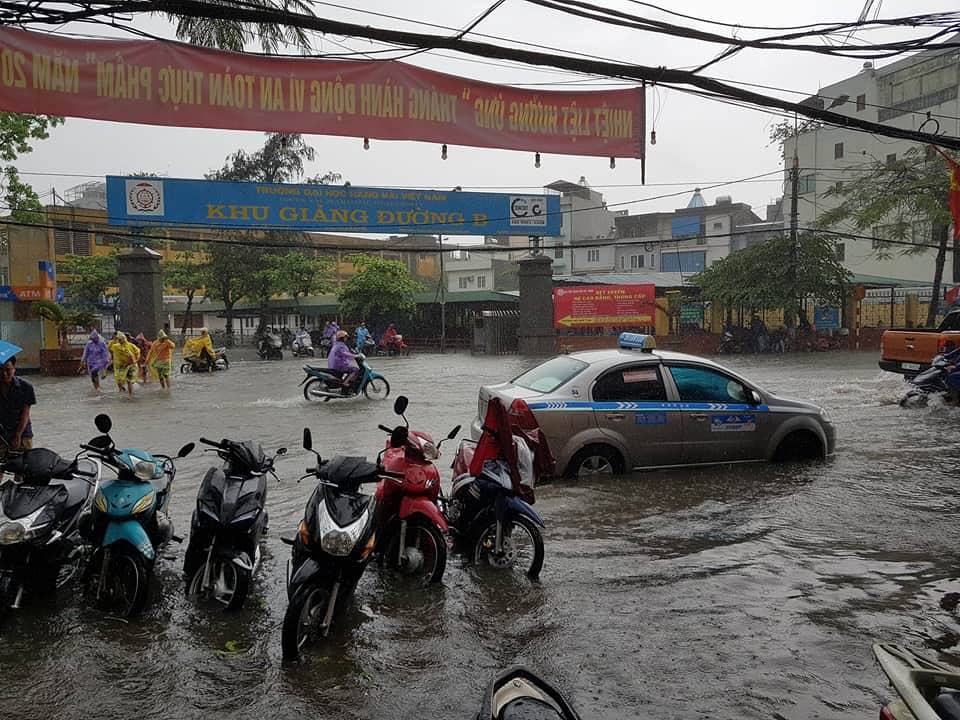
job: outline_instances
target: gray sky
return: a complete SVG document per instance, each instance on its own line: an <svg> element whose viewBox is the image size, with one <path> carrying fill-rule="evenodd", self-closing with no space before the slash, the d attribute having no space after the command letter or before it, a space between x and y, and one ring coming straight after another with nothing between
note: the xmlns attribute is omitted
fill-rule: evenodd
<svg viewBox="0 0 960 720"><path fill-rule="evenodd" d="M691 188L774 171L782 166L776 147L768 144L769 126L781 118L669 90L647 91L647 136L656 113L657 145L647 147L647 187L640 186L640 161L619 159L614 170L604 158L543 155L541 168L535 169L532 153L449 146L449 159L441 161L439 144L374 141L366 152L360 139L306 135L318 153L308 175L335 169L354 185L508 190L514 187L539 187L558 179L578 180L582 176L603 193L607 202L634 212L661 211L685 206ZM161 127L70 119L17 164L39 193L57 191L110 174L150 171L177 177L199 177L223 164L225 156L239 148L254 150L262 143L262 133ZM723 46L601 26L515 0L509 0L479 26L477 32L639 64L679 68L693 67L714 57ZM863 61L794 52L746 50L706 71L710 76L779 87L808 93L859 71ZM863 0L810 0L800 3L740 0L720 4L709 0L659 1L674 11L725 22L777 26L823 21L854 21L863 7ZM391 0L347 0L336 5L316 4L317 14L351 22L423 32L443 32L411 22L399 22L342 7L346 6L462 28L487 9L491 0L425 1L400 6ZM599 88L616 86L608 79L569 84L584 77L572 73L529 68L499 61L472 59L444 50L416 55L408 62L453 74L505 84L564 83L543 89ZM781 194L781 178L773 174L767 182L752 182L703 191L708 204L720 193L751 204L762 217L764 204ZM887 17L956 9L956 0L885 0L880 16ZM365 40L314 35L316 52L374 49L380 47ZM622 0L603 0L603 5L686 25L693 23ZM851 42L899 40L914 36L906 30L861 33ZM136 26L172 38L172 27L158 17L137 19ZM67 27L66 32L112 34L110 30L86 25ZM805 95L759 90L795 100ZM650 199L676 191L683 194L675 198Z"/></svg>

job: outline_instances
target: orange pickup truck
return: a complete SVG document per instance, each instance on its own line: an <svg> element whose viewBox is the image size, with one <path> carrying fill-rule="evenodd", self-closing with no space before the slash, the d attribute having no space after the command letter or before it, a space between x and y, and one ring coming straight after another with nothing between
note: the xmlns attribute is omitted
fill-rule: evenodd
<svg viewBox="0 0 960 720"><path fill-rule="evenodd" d="M960 308L948 313L937 329L893 329L883 333L880 346L881 358L879 365L882 370L911 376L929 367L935 355L951 351L960 345Z"/></svg>

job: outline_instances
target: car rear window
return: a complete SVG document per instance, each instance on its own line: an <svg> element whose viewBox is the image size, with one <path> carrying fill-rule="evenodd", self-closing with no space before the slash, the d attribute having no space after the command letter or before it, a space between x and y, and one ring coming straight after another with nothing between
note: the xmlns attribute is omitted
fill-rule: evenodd
<svg viewBox="0 0 960 720"><path fill-rule="evenodd" d="M622 367L613 370L607 373L598 380L593 390L593 400L598 401L622 401L641 402L648 401L661 402L666 401L666 393L657 366L650 364L645 365Z"/></svg>
<svg viewBox="0 0 960 720"><path fill-rule="evenodd" d="M512 380L513 384L523 388L545 393L549 393L563 385L588 366L586 362L565 356L558 356L539 365L523 373Z"/></svg>

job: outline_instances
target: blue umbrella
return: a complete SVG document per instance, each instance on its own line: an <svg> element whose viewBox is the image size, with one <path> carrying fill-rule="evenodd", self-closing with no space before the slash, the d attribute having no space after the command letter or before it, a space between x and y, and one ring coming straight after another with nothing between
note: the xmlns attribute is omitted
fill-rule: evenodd
<svg viewBox="0 0 960 720"><path fill-rule="evenodd" d="M18 353L22 351L22 348L13 344L12 343L0 340L0 364L3 364Z"/></svg>

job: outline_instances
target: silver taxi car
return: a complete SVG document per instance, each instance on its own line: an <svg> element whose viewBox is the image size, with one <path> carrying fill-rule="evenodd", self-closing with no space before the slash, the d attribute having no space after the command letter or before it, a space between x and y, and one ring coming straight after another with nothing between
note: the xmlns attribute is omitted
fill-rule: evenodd
<svg viewBox="0 0 960 720"><path fill-rule="evenodd" d="M627 333L621 335L618 349L578 352L553 358L504 383L479 388L478 416L470 429L474 438L479 438L488 400L496 394L509 409L518 400L524 401L543 429L557 461L557 473L572 476L619 473L631 469L786 459L822 458L834 454L835 430L823 408L810 403L777 397L709 359L655 349L652 337Z"/></svg>

